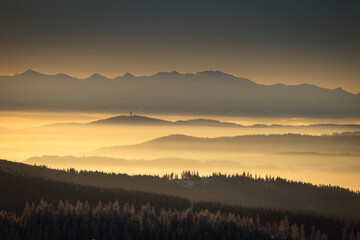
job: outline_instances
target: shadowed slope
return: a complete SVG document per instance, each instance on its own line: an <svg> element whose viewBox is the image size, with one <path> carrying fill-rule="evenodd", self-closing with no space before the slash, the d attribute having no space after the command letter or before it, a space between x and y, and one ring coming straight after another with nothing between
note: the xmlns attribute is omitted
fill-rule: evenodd
<svg viewBox="0 0 360 240"><path fill-rule="evenodd" d="M80 171L82 172L53 170L42 167L37 167L1 160L0 165L1 169L7 169L7 171L14 171L25 176L36 177L45 177L52 180L63 181L109 188L118 187L131 190L149 191L180 196L190 199L192 201L214 201L233 204L240 204L244 206L254 206L292 210L313 211L328 215L334 215L358 219L360 215L360 194L339 187L323 186L319 187L308 183L290 181L280 178L255 178L248 174L235 175L231 177L219 174L207 177L200 177L195 174L188 172L183 172L182 179L174 178L169 175L162 178L155 176L131 176L124 174L107 174L98 172Z"/></svg>
<svg viewBox="0 0 360 240"><path fill-rule="evenodd" d="M25 165L7 162L0 159L0 193L1 191L0 202L1 210L14 210L21 213L26 202L39 202L42 198L57 206L59 200L67 200L74 204L79 200L88 202L92 205L96 205L100 201L105 203L117 200L122 203L128 203L133 204L138 208L143 204L150 203L159 211L162 207L176 209L185 209L190 206L189 201L183 198L153 193L149 193L150 189L143 192L124 190L114 186L107 186L103 185L103 188L90 182L84 181L81 186L79 181L69 181L62 178L74 171L67 172L63 172L51 170L40 167L32 167ZM97 174L94 174L95 179Z"/></svg>

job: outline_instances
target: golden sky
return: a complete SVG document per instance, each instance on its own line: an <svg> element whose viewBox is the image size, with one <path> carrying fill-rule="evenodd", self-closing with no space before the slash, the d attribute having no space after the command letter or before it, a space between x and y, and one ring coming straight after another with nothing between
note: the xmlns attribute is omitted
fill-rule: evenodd
<svg viewBox="0 0 360 240"><path fill-rule="evenodd" d="M302 1L216 1L140 1L109 0L105 1L1 1L0 6L0 75L8 75L32 69L49 74L64 73L78 77L87 77L96 72L111 78L129 72L138 75L149 75L162 71L177 71L183 73L191 73L207 70L217 70L248 78L258 83L269 84L279 83L292 84L308 83L328 88L341 87L352 93L360 93L360 31L359 2L346 3L332 0L324 2Z"/></svg>

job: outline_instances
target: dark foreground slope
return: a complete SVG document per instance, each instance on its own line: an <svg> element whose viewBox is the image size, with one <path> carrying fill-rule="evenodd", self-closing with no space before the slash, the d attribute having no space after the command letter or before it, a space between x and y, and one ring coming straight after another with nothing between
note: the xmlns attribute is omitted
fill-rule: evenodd
<svg viewBox="0 0 360 240"><path fill-rule="evenodd" d="M39 176L45 178L62 181L108 188L121 188L131 190L155 192L165 194L175 195L186 198L193 202L198 201L213 201L231 204L239 204L245 206L249 206L290 210L315 212L331 216L338 216L355 219L360 219L360 194L340 187L324 186L316 186L306 183L289 181L285 179L269 177L265 179L251 176L251 174L244 174L230 176L218 174L207 177L200 177L193 173L188 172L184 172L181 179L174 175L170 175L162 177L154 176L131 176L124 174L109 174L97 172L81 171L69 170L65 171L49 169L44 167L38 167L6 161L0 161L0 167L9 171L14 171L29 176Z"/></svg>
<svg viewBox="0 0 360 240"><path fill-rule="evenodd" d="M0 170L0 239L171 239L301 239L341 239L345 230L347 237L342 239L353 239L355 235L359 236L360 222L305 212L280 210L239 206L234 206L211 202L194 202L191 207L188 200L170 196L111 188L106 189L50 180L49 176L59 176L63 174L69 177L73 174L80 175L73 170L66 172L53 170L42 167L34 167L22 164L1 161ZM188 180L194 178L190 173L184 172L183 177ZM95 179L103 173L90 173Z"/></svg>
<svg viewBox="0 0 360 240"><path fill-rule="evenodd" d="M304 229L303 225L291 224L286 217L278 223L261 222L259 218L255 220L251 217L211 212L204 210L193 212L191 208L181 212L168 210L156 213L149 204L143 206L137 212L126 203L122 209L118 202L110 203L104 205L100 204L92 208L88 204L79 202L74 206L67 203L60 202L57 209L43 201L38 205L26 205L24 212L19 218L0 211L0 238L5 240L22 239L57 239L143 239L153 240L182 239L196 240L201 239L237 239L248 240L271 239L307 239L305 238L327 240L329 235L313 228L308 234Z"/></svg>
<svg viewBox="0 0 360 240"><path fill-rule="evenodd" d="M134 191L117 188L104 188L82 185L62 181L50 180L57 177L49 178L44 176L33 174L32 176L20 170L13 168L6 168L2 163L0 166L0 209L12 210L18 212L22 211L26 202L38 202L42 199L46 199L50 203L57 205L60 199L66 200L73 204L79 200L84 202L86 201L91 205L96 205L100 200L104 203L111 202L118 200L121 204L128 203L134 204L138 208L143 204L149 203L159 211L162 207L167 208L183 210L190 206L190 202L183 198L147 192Z"/></svg>

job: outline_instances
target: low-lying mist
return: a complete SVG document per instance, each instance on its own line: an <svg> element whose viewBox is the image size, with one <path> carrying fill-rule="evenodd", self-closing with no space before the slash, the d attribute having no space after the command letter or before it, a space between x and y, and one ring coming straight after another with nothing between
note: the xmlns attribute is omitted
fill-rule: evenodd
<svg viewBox="0 0 360 240"><path fill-rule="evenodd" d="M249 171L262 176L268 175L279 176L291 179L323 184L331 184L360 190L360 143L358 135L348 136L343 135L336 137L333 133L349 132L358 131L360 127L352 125L286 126L271 126L257 125L250 127L200 126L133 124L84 124L94 119L94 116L80 119L82 124L59 124L19 129L0 128L0 146L1 158L16 161L25 161L30 164L45 165L56 168L71 168L133 174L163 174L173 172L179 173L184 170L196 170L205 175L215 172L230 173L240 173ZM67 117L66 122L72 120ZM332 135L326 137L322 134Z"/></svg>
<svg viewBox="0 0 360 240"><path fill-rule="evenodd" d="M137 144L160 137L175 134L182 134L191 136L215 138L216 137L261 134L283 134L292 133L318 135L325 134L330 134L334 132L339 132L356 130L357 128L352 129L348 127L319 127L315 128L297 127L260 127L243 128L221 127L195 126L188 127L184 126L159 126L125 125L118 126L106 125L107 126L100 125L60 125L56 126L37 127L22 129L16 129L0 128L0 147L1 157L17 161L22 161L32 156L47 155L71 155L80 156L87 155L97 149L108 146ZM160 156L146 156L146 158L155 158ZM191 154L186 158L194 158ZM260 147L254 145L254 148L261 149ZM290 151L285 149L285 152Z"/></svg>
<svg viewBox="0 0 360 240"><path fill-rule="evenodd" d="M245 156L230 160L199 160L178 158L142 159L131 159L111 158L95 156L87 157L61 156L46 156L32 157L23 162L32 165L44 165L52 168L61 169L65 169L74 168L78 170L84 170L108 172L125 173L132 175L161 175L168 174L172 172L176 173L180 176L181 172L188 169L198 171L200 175L210 175L215 172L219 172L229 174L248 172L258 176L280 176L288 179L313 183L318 184L326 184L337 185L356 190L360 190L360 171L359 158L340 156L333 157L319 156L315 157L310 155L303 156L291 155L273 155Z"/></svg>

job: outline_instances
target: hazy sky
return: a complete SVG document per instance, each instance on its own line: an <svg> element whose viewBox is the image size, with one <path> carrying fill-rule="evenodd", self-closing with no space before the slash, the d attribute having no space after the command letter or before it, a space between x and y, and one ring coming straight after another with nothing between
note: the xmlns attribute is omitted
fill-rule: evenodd
<svg viewBox="0 0 360 240"><path fill-rule="evenodd" d="M205 70L218 70L249 78L256 82L268 84L281 82L289 84L310 83L329 88L340 87L357 94L360 90L360 1L333 1L285 0L281 1L257 0L242 1L198 0L45 0L1 0L0 7L0 75L7 75L31 68L49 74L62 72L79 77L86 77L96 72L112 77L130 72L136 75L147 75L162 71L195 72Z"/></svg>

